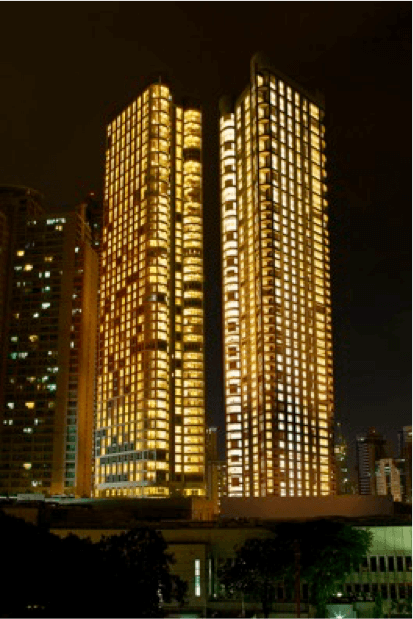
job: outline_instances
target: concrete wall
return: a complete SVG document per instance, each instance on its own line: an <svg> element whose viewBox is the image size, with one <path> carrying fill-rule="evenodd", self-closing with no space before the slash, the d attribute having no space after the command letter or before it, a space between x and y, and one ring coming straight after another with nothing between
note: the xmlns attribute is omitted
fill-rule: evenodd
<svg viewBox="0 0 413 619"><path fill-rule="evenodd" d="M347 496L297 497L233 498L224 497L221 501L221 518L251 518L283 520L337 516L350 517L355 517L379 515L393 515L394 511L392 498L387 497L351 495Z"/></svg>

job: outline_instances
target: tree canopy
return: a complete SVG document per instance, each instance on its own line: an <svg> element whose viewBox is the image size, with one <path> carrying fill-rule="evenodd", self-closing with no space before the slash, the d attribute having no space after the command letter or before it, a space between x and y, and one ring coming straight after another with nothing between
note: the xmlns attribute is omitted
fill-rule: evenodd
<svg viewBox="0 0 413 619"><path fill-rule="evenodd" d="M82 539L74 535L61 538L39 527L6 515L0 511L0 546L2 550L2 563L5 568L2 580L2 595L0 599L0 616L83 617L163 617L162 603L175 600L182 605L188 585L178 577L169 573L174 561L173 555L167 552L167 545L160 532L151 529L139 528L106 538L94 544L88 539Z"/></svg>
<svg viewBox="0 0 413 619"><path fill-rule="evenodd" d="M324 616L326 603L337 592L337 588L344 580L346 575L356 570L367 552L371 542L371 534L368 530L357 529L347 524L326 520L290 523L277 525L272 528L273 537L269 539L248 539L241 547L236 549L235 559L228 559L219 572L220 580L229 594L237 593L246 593L257 597L261 602L264 615L268 616L278 583L283 581L291 590L299 578L308 583L309 589L309 602L317 607L317 616Z"/></svg>

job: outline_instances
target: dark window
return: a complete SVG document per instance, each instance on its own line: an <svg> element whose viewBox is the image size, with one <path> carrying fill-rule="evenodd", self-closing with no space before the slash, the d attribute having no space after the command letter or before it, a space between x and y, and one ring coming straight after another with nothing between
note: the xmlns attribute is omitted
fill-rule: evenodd
<svg viewBox="0 0 413 619"><path fill-rule="evenodd" d="M404 565L403 556L398 556L396 557L397 565L397 571L399 572L403 572L404 570Z"/></svg>
<svg viewBox="0 0 413 619"><path fill-rule="evenodd" d="M379 571L382 572L386 572L386 568L385 557L381 556L380 558L379 556Z"/></svg>
<svg viewBox="0 0 413 619"><path fill-rule="evenodd" d="M387 585L385 584L381 584L380 586L382 598L387 599L388 595L387 589Z"/></svg>
<svg viewBox="0 0 413 619"><path fill-rule="evenodd" d="M394 572L395 570L395 565L394 558L393 556L389 556L388 559L388 571L390 572Z"/></svg>
<svg viewBox="0 0 413 619"><path fill-rule="evenodd" d="M375 557L370 557L370 568L371 572L376 572L377 570L377 558Z"/></svg>
<svg viewBox="0 0 413 619"><path fill-rule="evenodd" d="M394 584L390 584L390 596L392 600L393 600L397 599L396 589L396 585Z"/></svg>
<svg viewBox="0 0 413 619"><path fill-rule="evenodd" d="M411 571L412 569L412 557L410 556L406 556L406 571Z"/></svg>
<svg viewBox="0 0 413 619"><path fill-rule="evenodd" d="M399 597L402 599L406 598L406 589L404 584L399 584Z"/></svg>
<svg viewBox="0 0 413 619"><path fill-rule="evenodd" d="M366 593L370 593L370 586L367 582L366 584L363 584L363 592Z"/></svg>

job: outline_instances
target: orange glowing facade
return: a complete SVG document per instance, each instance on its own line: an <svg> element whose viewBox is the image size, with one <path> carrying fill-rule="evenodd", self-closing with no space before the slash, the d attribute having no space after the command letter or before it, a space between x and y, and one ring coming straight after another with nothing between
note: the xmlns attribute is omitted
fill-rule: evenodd
<svg viewBox="0 0 413 619"><path fill-rule="evenodd" d="M251 62L251 82L234 104L227 99L222 100L220 122L224 346L228 482L228 495L234 497L296 496L323 496L334 492L333 459L333 390L329 238L325 178L325 151L322 102L282 75L256 55Z"/></svg>
<svg viewBox="0 0 413 619"><path fill-rule="evenodd" d="M202 200L201 113L197 106L176 105L168 86L157 83L150 86L107 126L104 220L101 259L99 363L95 442L95 496L167 497L173 494L205 496L204 329Z"/></svg>

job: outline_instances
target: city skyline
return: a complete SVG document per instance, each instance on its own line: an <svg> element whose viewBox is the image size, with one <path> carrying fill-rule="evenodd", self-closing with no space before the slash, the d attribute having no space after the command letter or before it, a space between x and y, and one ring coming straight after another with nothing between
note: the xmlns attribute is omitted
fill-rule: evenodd
<svg viewBox="0 0 413 619"><path fill-rule="evenodd" d="M398 3L371 3L358 7L319 7L317 2L299 12L285 2L258 11L248 2L234 15L226 5L221 13L235 19L233 31L223 32L215 11L174 2L158 16L165 39L159 46L144 45L127 22L133 23L134 8L112 6L100 14L82 7L66 11L67 24L73 22L84 45L64 51L49 25L55 17L55 7L40 11L43 21L30 15L31 9L18 19L29 43L34 23L49 30L40 45L34 45L30 56L4 51L8 95L2 103L3 116L9 124L4 126L3 183L30 186L42 192L54 208L63 202L78 203L90 189L100 194L102 185L104 126L111 113L111 101L126 102L140 90L151 73L168 70L179 91L197 95L204 105L204 158L208 176L205 192L205 238L207 248L219 247L218 141L218 95L241 91L246 81L248 60L263 45L275 66L299 82L324 92L327 100L326 132L330 197L334 355L337 417L353 438L372 424L395 440L396 430L410 422L410 323L409 231L410 207L406 181L410 174L410 154L405 142L405 124L409 122L408 62L410 39L408 20L410 8ZM206 308L207 408L210 422L223 427L222 359L220 329L220 251L206 251ZM110 53L107 41L118 46L119 63L116 74L107 79ZM235 34L250 24L248 42L237 48ZM277 41L271 39L270 18L285 25L277 28ZM174 15L179 28L168 30L169 21ZM7 7L3 12L12 19L17 8ZM55 126L64 116L65 121L57 138ZM392 128L384 123L388 113L392 118ZM148 19L156 15L146 7ZM58 96L60 110L52 104ZM185 32L193 32L193 38L186 39ZM294 44L288 39L294 33Z"/></svg>

